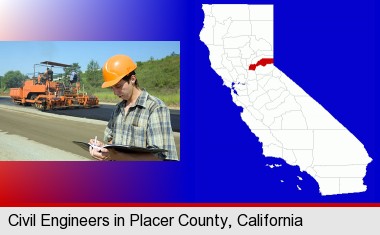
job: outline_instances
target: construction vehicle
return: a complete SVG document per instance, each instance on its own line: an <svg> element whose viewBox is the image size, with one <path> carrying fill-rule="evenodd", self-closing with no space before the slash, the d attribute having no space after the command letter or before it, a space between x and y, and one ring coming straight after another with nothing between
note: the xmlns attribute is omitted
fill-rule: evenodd
<svg viewBox="0 0 380 235"><path fill-rule="evenodd" d="M65 85L63 81L57 80L54 77L52 68L68 68L73 66L65 64L49 61L45 61L34 65L34 73L32 78L25 81L22 87L10 89L10 96L14 102L23 105L31 105L40 110L49 110L73 108L88 108L99 107L99 101L96 96L88 95L85 91L80 91L80 85L79 81L74 84ZM36 77L36 66L43 66L47 68L46 73L39 73Z"/></svg>

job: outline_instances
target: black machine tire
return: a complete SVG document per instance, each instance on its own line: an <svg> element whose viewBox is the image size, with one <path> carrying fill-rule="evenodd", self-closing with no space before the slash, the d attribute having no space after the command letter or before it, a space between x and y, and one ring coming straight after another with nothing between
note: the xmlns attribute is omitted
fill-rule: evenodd
<svg viewBox="0 0 380 235"><path fill-rule="evenodd" d="M42 110L45 111L46 111L47 107L47 103L46 99L43 99L42 102Z"/></svg>
<svg viewBox="0 0 380 235"><path fill-rule="evenodd" d="M35 94L32 94L30 98L31 100L35 100L35 98L39 95ZM36 106L35 103L30 104L34 107Z"/></svg>
<svg viewBox="0 0 380 235"><path fill-rule="evenodd" d="M46 99L42 98L44 99L39 99L39 100L41 103L37 105L33 106L39 110L44 111L46 111L47 107L47 103Z"/></svg>

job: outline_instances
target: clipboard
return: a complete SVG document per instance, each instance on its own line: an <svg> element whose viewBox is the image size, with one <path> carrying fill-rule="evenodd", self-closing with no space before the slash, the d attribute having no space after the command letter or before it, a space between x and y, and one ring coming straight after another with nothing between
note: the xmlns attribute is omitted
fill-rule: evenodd
<svg viewBox="0 0 380 235"><path fill-rule="evenodd" d="M157 153L161 153L166 152L168 151L164 149L154 148L145 148L133 146L124 145L108 144L106 145L104 145L103 148L112 149L116 150L117 151L131 153L153 153L151 154ZM88 150L91 145L88 143L80 141L72 141L72 142L80 147L85 150L88 151Z"/></svg>

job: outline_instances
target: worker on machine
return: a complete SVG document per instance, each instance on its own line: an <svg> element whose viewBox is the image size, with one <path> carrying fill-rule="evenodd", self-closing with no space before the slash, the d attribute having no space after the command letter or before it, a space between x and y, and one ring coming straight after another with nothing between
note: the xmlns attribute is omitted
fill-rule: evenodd
<svg viewBox="0 0 380 235"><path fill-rule="evenodd" d="M48 66L44 74L46 80L51 81L53 81L53 72Z"/></svg>
<svg viewBox="0 0 380 235"><path fill-rule="evenodd" d="M75 70L74 69L71 73L70 78L69 82L70 80L70 85L71 85L77 82L78 78L78 76Z"/></svg>

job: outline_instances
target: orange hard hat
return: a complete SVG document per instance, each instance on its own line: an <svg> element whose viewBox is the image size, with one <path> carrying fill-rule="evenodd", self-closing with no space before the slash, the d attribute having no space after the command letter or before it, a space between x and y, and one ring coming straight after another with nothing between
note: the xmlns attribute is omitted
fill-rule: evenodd
<svg viewBox="0 0 380 235"><path fill-rule="evenodd" d="M104 83L102 84L102 88L110 87L116 84L117 83L124 77L133 71L137 68L137 66L134 62L129 56L123 55L114 55L106 61L104 65L102 70L103 74Z"/></svg>

